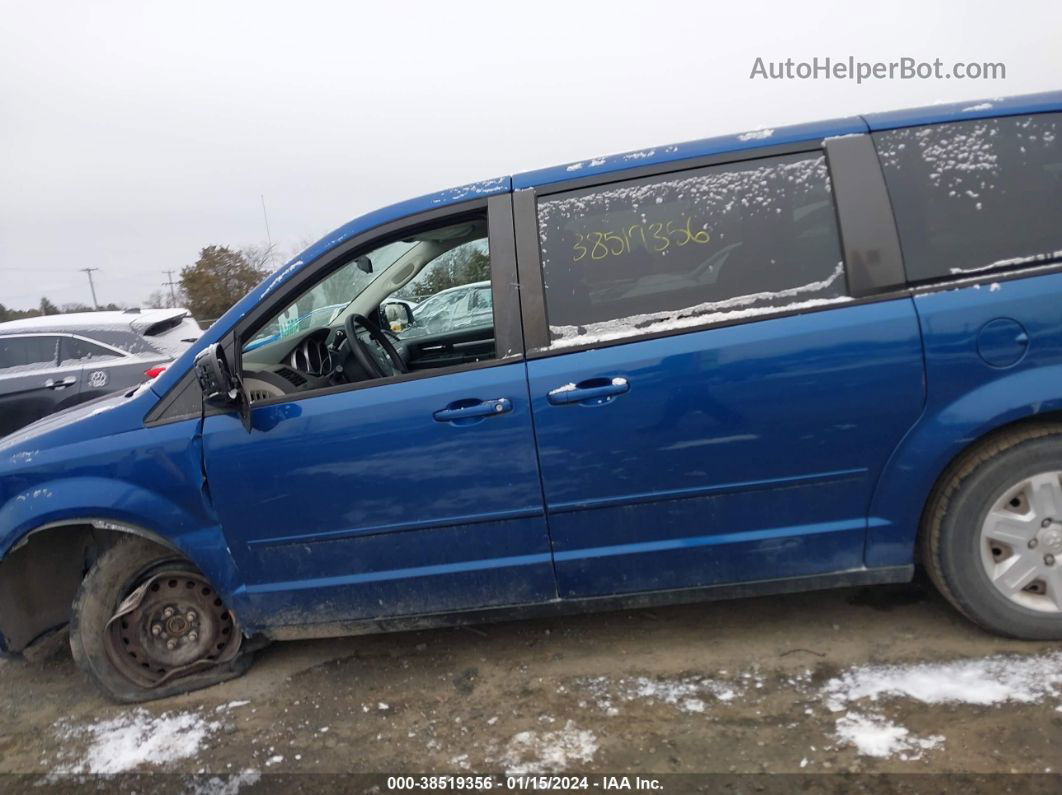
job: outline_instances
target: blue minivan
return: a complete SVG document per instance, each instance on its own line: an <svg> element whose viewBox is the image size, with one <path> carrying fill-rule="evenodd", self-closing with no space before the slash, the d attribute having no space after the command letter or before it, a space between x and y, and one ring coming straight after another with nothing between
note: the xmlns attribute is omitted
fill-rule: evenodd
<svg viewBox="0 0 1062 795"><path fill-rule="evenodd" d="M385 631L543 614L906 581L921 564L957 609L987 630L1019 638L1062 639L1062 92L760 130L589 160L468 185L381 209L339 228L262 282L153 383L51 416L0 441L0 640L4 651L32 656L68 633L74 658L114 699L152 699L238 676L264 641ZM421 300L464 285L483 286L481 300L456 303L453 312L489 312L493 320L416 325Z"/></svg>

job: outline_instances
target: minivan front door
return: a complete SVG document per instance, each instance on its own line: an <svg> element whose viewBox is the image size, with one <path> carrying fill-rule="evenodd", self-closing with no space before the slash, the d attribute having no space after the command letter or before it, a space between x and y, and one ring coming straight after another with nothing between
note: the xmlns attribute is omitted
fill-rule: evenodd
<svg viewBox="0 0 1062 795"><path fill-rule="evenodd" d="M554 598L555 587L535 457L524 364L516 363L317 396L253 409L253 427L249 434L235 415L210 416L205 422L205 454L211 493L232 552L244 576L249 603L263 625L294 624L442 612L496 605L536 602ZM508 401L496 416L446 419L439 412L468 399Z"/></svg>
<svg viewBox="0 0 1062 795"><path fill-rule="evenodd" d="M210 493L232 553L243 575L248 622L261 626L295 625L430 614L546 601L556 597L519 332L511 210L508 196L492 199L489 227L489 268L496 312L492 352L451 365L278 398L253 406L250 433L232 413L205 418L204 453ZM392 279L397 271L407 286L397 299L451 288L452 281L482 282L488 259L485 218L475 218L437 230L398 232L399 248L351 249L354 267L336 271L320 283L334 294L349 284ZM288 343L282 333L264 346L247 345L243 360L268 361L272 350L287 358ZM310 285L294 305L322 303ZM317 329L335 340L341 323ZM305 311L278 310L279 316L305 316ZM423 269L411 283L408 274L418 266ZM293 368L306 360L283 358ZM376 301L389 300L382 290Z"/></svg>

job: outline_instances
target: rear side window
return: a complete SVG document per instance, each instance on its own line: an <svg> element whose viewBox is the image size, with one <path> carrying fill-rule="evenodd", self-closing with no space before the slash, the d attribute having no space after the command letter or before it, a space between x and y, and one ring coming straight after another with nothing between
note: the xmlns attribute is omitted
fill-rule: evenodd
<svg viewBox="0 0 1062 795"><path fill-rule="evenodd" d="M819 305L845 299L845 286L835 214L824 156L818 153L783 156L699 169L547 197L538 204L540 240L551 348L578 345Z"/></svg>
<svg viewBox="0 0 1062 795"><path fill-rule="evenodd" d="M93 362L119 358L119 354L100 345L81 339L73 337L63 337L60 344L60 363L66 365L87 362Z"/></svg>
<svg viewBox="0 0 1062 795"><path fill-rule="evenodd" d="M56 366L58 338L54 336L28 336L26 337L0 337L0 374L20 370L26 370Z"/></svg>
<svg viewBox="0 0 1062 795"><path fill-rule="evenodd" d="M1056 113L932 125L876 133L874 137L899 231L908 278L915 282L996 269L1026 266L1062 258L1062 114Z"/></svg>

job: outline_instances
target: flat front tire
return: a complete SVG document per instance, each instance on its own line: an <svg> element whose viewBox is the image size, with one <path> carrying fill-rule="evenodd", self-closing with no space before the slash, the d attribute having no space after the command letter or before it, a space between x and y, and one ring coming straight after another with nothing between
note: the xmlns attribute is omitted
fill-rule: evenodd
<svg viewBox="0 0 1062 795"><path fill-rule="evenodd" d="M192 564L169 549L132 535L105 551L85 575L73 604L70 626L70 644L73 657L81 669L94 678L109 696L121 702L147 701L197 689L238 676L248 669L252 656L242 648L243 639L235 617L207 580Z"/></svg>

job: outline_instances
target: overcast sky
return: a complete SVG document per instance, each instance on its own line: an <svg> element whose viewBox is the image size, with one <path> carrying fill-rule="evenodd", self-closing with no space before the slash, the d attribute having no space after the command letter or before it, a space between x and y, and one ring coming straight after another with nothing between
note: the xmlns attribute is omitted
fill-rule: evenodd
<svg viewBox="0 0 1062 795"><path fill-rule="evenodd" d="M94 267L99 301L138 304L165 281L164 271L193 263L203 245L253 245L266 239L260 195L265 195L272 238L285 253L370 209L448 186L606 153L767 126L951 100L1062 89L1062 2L1039 2L743 2L467 2L330 2L148 2L0 1L0 303L20 308L36 305L44 294L57 304L91 300L83 267ZM771 60L849 57L870 61L902 58L1004 62L1006 80L767 81L748 78L756 56Z"/></svg>

